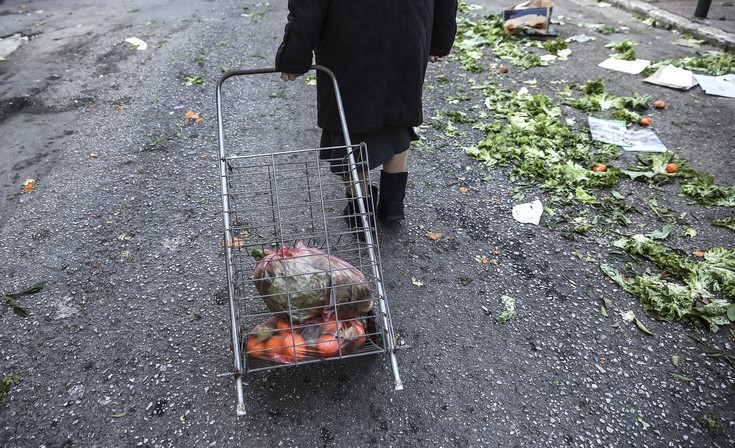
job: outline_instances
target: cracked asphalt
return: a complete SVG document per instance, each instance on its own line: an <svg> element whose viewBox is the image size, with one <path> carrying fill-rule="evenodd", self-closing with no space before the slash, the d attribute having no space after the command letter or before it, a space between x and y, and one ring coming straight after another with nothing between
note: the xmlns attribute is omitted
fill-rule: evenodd
<svg viewBox="0 0 735 448"><path fill-rule="evenodd" d="M5 295L46 280L41 292L21 299L27 319L8 312L0 318L0 377L20 376L0 406L0 447L379 446L492 447L720 447L735 446L735 371L721 360L705 356L689 335L731 354L734 342L729 328L707 334L687 323L658 321L646 315L639 303L603 277L597 266L574 255L595 251L594 243L569 240L549 227L520 224L510 218L516 192L504 168L487 169L463 153L483 136L472 128L450 138L433 124L444 110L471 110L484 102L456 59L431 66L426 83L424 145L412 152L406 222L397 230L378 228L382 267L395 330L407 347L397 352L405 391L394 392L388 358L381 355L248 374L245 381L246 416L236 416L224 261L214 87L223 69L271 66L286 18L286 2L207 1L127 0L111 4L80 0L61 2L0 0L0 38L21 34L20 46L0 63L0 289ZM694 90L682 92L642 83L639 78L597 68L606 43L622 36L617 34L574 45L571 59L521 72L514 69L499 83L516 89L535 78L540 91L551 91L556 80L583 82L601 76L616 94L649 93L670 103L654 128L664 144L725 185L735 180L733 136L735 102ZM283 83L274 75L241 81L225 97L235 116L227 124L238 152L309 148L318 144L312 87L302 83ZM697 49L674 46L672 32L649 27L626 12L584 0L555 1L556 30L564 38L580 33L579 23L604 23L624 28L622 34L639 42L638 55L655 61L694 53ZM602 297L614 301L616 311L633 310L654 336L600 313ZM708 226L692 244L732 246L732 232ZM517 316L501 326L495 319L503 311L502 296L515 298ZM665 186L660 201L678 211L694 209ZM500 11L506 2L482 0L480 13ZM124 39L135 36L149 43L147 50L135 51ZM699 210L702 224L723 213L718 208ZM700 423L706 414L722 425L717 431ZM32 193L21 192L27 178L37 180ZM203 76L203 84L185 85L184 78ZM186 111L198 112L203 122L183 118ZM444 237L431 242L425 232L442 232ZM450 103L447 97L469 97L468 102ZM531 190L525 197L543 199L543 193ZM683 360L677 368L670 363L674 354Z"/></svg>

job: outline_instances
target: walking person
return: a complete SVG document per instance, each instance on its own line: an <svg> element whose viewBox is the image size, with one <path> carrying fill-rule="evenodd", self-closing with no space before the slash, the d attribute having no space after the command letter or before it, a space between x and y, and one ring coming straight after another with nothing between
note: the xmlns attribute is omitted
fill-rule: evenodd
<svg viewBox="0 0 735 448"><path fill-rule="evenodd" d="M424 80L428 62L442 62L451 50L456 32L457 0L288 0L289 14L282 41L276 55L276 67L284 81L294 80L309 70L314 52L316 63L331 69L339 81L347 123L352 142L366 142L370 170L382 165L379 190L374 186L361 185L369 199L366 210L372 210L372 200L377 202L377 217L388 227L405 218L404 207L405 190L408 176L407 165L410 142L419 139L413 128L423 122L422 97ZM322 132L320 147L327 148L345 144L331 80L323 73L317 71L317 120ZM344 216L352 216L360 210L353 197L354 189L347 187L348 201ZM337 159L345 156L346 150L322 150L322 158ZM332 171L348 180L343 165L333 164ZM357 220L348 220L351 226L359 227Z"/></svg>

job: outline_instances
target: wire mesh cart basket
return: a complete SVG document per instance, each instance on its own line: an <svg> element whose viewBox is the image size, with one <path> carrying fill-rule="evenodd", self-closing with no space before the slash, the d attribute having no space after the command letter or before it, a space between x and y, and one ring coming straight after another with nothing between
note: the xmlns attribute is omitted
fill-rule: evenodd
<svg viewBox="0 0 735 448"><path fill-rule="evenodd" d="M365 185L359 181L362 176L370 182L365 145L351 143L336 79L331 71L320 65L311 68L328 76L334 88L345 142L344 147L305 149L261 153L257 148L237 148L248 155L237 155L225 142L222 85L228 78L277 72L274 68L234 71L221 76L216 88L222 202L224 222L224 247L228 287L231 339L237 395L237 415L245 414L243 376L250 372L385 353L389 358L397 391L403 389L395 354L395 340L387 299L383 285L377 238L371 204L363 200L352 201L353 206L345 209L345 182L331 171L337 169L346 173L354 199L366 199ZM333 155L335 149L341 152L339 159L328 159L325 154Z"/></svg>

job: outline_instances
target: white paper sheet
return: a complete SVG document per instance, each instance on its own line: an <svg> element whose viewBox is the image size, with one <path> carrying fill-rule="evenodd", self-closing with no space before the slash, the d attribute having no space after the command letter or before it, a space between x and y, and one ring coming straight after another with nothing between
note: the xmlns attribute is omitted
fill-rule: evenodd
<svg viewBox="0 0 735 448"><path fill-rule="evenodd" d="M631 61L610 57L598 65L599 67L621 72L631 74L639 74L651 63L648 60L638 59Z"/></svg>
<svg viewBox="0 0 735 448"><path fill-rule="evenodd" d="M735 75L729 74L730 75L719 76L695 75L694 76L702 89L708 94L732 98L735 98Z"/></svg>

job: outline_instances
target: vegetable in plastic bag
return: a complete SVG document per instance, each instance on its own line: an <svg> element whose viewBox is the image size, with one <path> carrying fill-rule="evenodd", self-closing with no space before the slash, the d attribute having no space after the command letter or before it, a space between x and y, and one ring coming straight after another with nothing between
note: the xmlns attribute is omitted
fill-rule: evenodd
<svg viewBox="0 0 735 448"><path fill-rule="evenodd" d="M264 322L255 326L248 335L247 346L248 355L256 358L279 363L291 363L343 356L353 352L362 346L365 341L365 328L359 319L341 321L316 317L292 327L286 315L273 315Z"/></svg>
<svg viewBox="0 0 735 448"><path fill-rule="evenodd" d="M329 318L333 316L336 309L338 319L347 319L370 311L373 305L371 292L365 275L346 261L315 248L308 248L300 241L293 249L283 248L271 253L256 264L254 274L255 286L269 309L274 312L287 312L293 322L302 322L318 316Z"/></svg>

